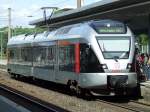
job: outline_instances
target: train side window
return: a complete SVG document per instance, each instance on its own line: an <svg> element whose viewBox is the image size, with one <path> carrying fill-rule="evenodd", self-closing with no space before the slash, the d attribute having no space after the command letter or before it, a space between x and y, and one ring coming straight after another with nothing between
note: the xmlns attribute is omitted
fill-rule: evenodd
<svg viewBox="0 0 150 112"><path fill-rule="evenodd" d="M13 49L9 49L10 55L9 53L10 58L10 62L13 62L15 57L15 53Z"/></svg>
<svg viewBox="0 0 150 112"><path fill-rule="evenodd" d="M98 59L93 51L91 47L90 47L86 44L81 44L80 47L80 68L81 66L80 71L82 73L95 73L100 72L98 73L103 72L104 72L104 71L99 62Z"/></svg>
<svg viewBox="0 0 150 112"><path fill-rule="evenodd" d="M46 59L46 47L44 47L40 49L41 55L40 53L41 58L40 62L41 61L40 63L43 67L45 65L47 60Z"/></svg>
<svg viewBox="0 0 150 112"><path fill-rule="evenodd" d="M17 50L15 47L14 51L14 55L15 53L14 58L14 62L17 62L18 55Z"/></svg>
<svg viewBox="0 0 150 112"><path fill-rule="evenodd" d="M33 62L34 66L45 66L46 64L46 60L47 62L46 57L46 52L47 48L45 47L36 47L34 48L33 49L33 54L34 54L33 58Z"/></svg>
<svg viewBox="0 0 150 112"><path fill-rule="evenodd" d="M55 58L54 55L54 48L53 47L49 47L48 50L47 60L48 58L48 64L54 63Z"/></svg>
<svg viewBox="0 0 150 112"><path fill-rule="evenodd" d="M13 48L9 49L10 55L9 53L10 62L19 62L20 58L20 48Z"/></svg>
<svg viewBox="0 0 150 112"><path fill-rule="evenodd" d="M39 51L38 47L34 47L33 50L33 64L34 66L38 66L38 60L39 54L38 49Z"/></svg>
<svg viewBox="0 0 150 112"><path fill-rule="evenodd" d="M37 58L39 54L38 50L38 47L34 47L33 50L33 62L36 62L39 60ZM34 64L35 64L36 63L34 63Z"/></svg>
<svg viewBox="0 0 150 112"><path fill-rule="evenodd" d="M29 65L30 64L31 66L32 58L32 53L33 55L32 50L31 48L21 48L21 57L20 55L21 59L20 58L21 62L25 63L23 64L28 64Z"/></svg>
<svg viewBox="0 0 150 112"><path fill-rule="evenodd" d="M22 55L22 60L25 62L29 60L28 57L29 59L28 55L29 57L28 50L27 48L23 48L22 50L21 57Z"/></svg>
<svg viewBox="0 0 150 112"><path fill-rule="evenodd" d="M54 69L55 57L55 53L54 55L55 52L54 51L55 47L53 46L51 46L47 48L47 65L49 68L50 69Z"/></svg>
<svg viewBox="0 0 150 112"><path fill-rule="evenodd" d="M64 46L59 48L59 70L62 71L67 71L74 72L75 70L75 53L74 49L75 49L74 45L67 45L69 46Z"/></svg>

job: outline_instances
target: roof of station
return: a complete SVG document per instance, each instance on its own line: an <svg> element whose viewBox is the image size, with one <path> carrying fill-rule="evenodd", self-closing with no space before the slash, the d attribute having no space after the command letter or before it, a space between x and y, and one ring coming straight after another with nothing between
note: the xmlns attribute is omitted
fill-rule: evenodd
<svg viewBox="0 0 150 112"><path fill-rule="evenodd" d="M60 14L53 15L51 18L47 17L47 22L49 25L49 26L53 28L53 27L57 28L65 25L74 24L80 22L87 21L93 19L111 19L120 20L130 24L131 27L135 29L148 27L148 18L147 18L150 12L150 1L148 0L104 0L99 2L98 2L91 5L85 6L81 8L68 11L65 12ZM43 18L33 21L30 22L30 25L43 26L44 26L46 22L45 22L44 18ZM142 17L142 21L140 21L141 19Z"/></svg>
<svg viewBox="0 0 150 112"><path fill-rule="evenodd" d="M105 1L101 1L97 3L91 4L93 5L84 6L84 7L72 10L63 12L64 13L54 15L50 18L51 17L47 17L47 21L50 21L48 22L53 21L54 21L58 19L61 19L61 21L65 20L71 17L72 18L73 17L77 17L75 16L79 17L82 15L78 14L80 15L74 15L77 13L81 13L90 9L91 11L91 8L100 6L110 3L117 1L119 0L112 0L114 1L110 0L103 0ZM38 26L43 25L45 25L45 18L40 18L40 19L33 21L32 21L28 24L35 25L40 25Z"/></svg>

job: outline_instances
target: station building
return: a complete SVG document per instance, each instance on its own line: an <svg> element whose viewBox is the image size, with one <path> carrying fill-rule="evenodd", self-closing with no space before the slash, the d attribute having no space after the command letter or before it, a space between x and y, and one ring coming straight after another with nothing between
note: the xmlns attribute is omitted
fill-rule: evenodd
<svg viewBox="0 0 150 112"><path fill-rule="evenodd" d="M43 18L36 20L30 22L30 25L34 25L43 27L48 25L48 26L50 30L52 29L61 27L61 26L73 24L90 20L103 19L112 19L121 21L127 24L132 30L137 38L137 39L142 38L146 38L142 35L146 35L148 37L147 39L147 43L145 44L140 44L140 46L141 52L146 53L150 53L150 1L148 0L103 0L90 5L85 6L80 8L67 11L64 12L59 14L55 14L50 17Z"/></svg>

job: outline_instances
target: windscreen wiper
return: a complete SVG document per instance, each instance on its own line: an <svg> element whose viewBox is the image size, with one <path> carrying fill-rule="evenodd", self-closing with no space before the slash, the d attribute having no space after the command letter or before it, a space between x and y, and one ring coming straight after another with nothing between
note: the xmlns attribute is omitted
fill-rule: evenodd
<svg viewBox="0 0 150 112"><path fill-rule="evenodd" d="M117 63L119 58L118 56L114 56L113 58Z"/></svg>

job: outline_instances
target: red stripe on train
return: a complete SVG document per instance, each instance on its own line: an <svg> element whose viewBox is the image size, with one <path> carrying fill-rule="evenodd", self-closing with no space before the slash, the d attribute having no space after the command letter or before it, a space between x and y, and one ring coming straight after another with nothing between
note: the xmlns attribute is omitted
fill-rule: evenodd
<svg viewBox="0 0 150 112"><path fill-rule="evenodd" d="M80 72L80 44L78 43L76 44L75 45L75 71L78 75Z"/></svg>

